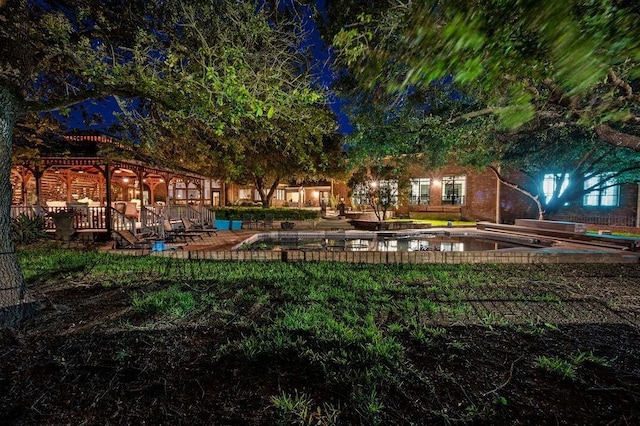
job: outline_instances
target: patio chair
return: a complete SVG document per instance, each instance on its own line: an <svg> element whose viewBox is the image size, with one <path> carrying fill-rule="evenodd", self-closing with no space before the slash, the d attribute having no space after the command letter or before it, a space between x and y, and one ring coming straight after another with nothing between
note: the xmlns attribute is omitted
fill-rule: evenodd
<svg viewBox="0 0 640 426"><path fill-rule="evenodd" d="M253 228L258 226L258 221L250 214L243 214L242 219L242 228L245 229L253 229Z"/></svg>
<svg viewBox="0 0 640 426"><path fill-rule="evenodd" d="M164 243L164 240L160 239L158 235L148 235L144 237L134 234L128 230L116 230L112 231L117 247L123 249L131 249L154 250L155 245L158 243ZM182 249L189 244L183 243L185 244L173 244L169 246L162 244L162 250L169 250Z"/></svg>
<svg viewBox="0 0 640 426"><path fill-rule="evenodd" d="M138 214L137 204L132 202L127 202L126 204L125 211L124 213L125 217L138 221L138 217L139 213Z"/></svg>
<svg viewBox="0 0 640 426"><path fill-rule="evenodd" d="M192 242L197 238L203 239L202 234L193 232L186 232L174 229L169 220L165 219L163 222L163 226L165 235L169 238L176 239L180 239L186 242L188 237Z"/></svg>
<svg viewBox="0 0 640 426"><path fill-rule="evenodd" d="M128 230L113 230L112 235L116 243L117 248L130 249L148 249L150 250L152 246L156 239L141 238L137 236Z"/></svg>
<svg viewBox="0 0 640 426"><path fill-rule="evenodd" d="M183 227L180 230L180 232L205 234L209 236L217 235L217 228L205 228L200 225L194 225L191 219L182 217L181 219Z"/></svg>
<svg viewBox="0 0 640 426"><path fill-rule="evenodd" d="M274 228L274 216L271 214L266 214L264 219L261 222L260 220L260 225L264 228Z"/></svg>

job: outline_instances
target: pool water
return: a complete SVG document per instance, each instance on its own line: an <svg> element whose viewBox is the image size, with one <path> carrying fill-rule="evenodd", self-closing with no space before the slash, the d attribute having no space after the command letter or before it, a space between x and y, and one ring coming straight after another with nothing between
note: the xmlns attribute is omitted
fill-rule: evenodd
<svg viewBox="0 0 640 426"><path fill-rule="evenodd" d="M380 251L384 252L407 251L453 251L457 252L470 251L483 251L513 249L520 247L541 247L528 240L519 241L512 239L508 241L491 238L478 235L448 235L441 233L407 235L397 234L364 233L360 232L355 235L344 234L338 235L327 233L306 233L302 235L294 233L275 233L261 234L253 237L236 248L240 250L291 250L320 251Z"/></svg>

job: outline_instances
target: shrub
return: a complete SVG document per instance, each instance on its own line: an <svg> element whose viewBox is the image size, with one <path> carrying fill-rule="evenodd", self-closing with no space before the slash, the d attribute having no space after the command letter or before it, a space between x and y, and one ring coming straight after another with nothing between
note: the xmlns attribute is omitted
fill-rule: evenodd
<svg viewBox="0 0 640 426"><path fill-rule="evenodd" d="M277 221L319 219L320 212L316 210L312 210L288 208L280 208L274 207L270 208L254 207L237 207L219 207L213 208L217 219L228 220L241 220L247 216L251 216L255 219L260 220L264 220L268 214Z"/></svg>
<svg viewBox="0 0 640 426"><path fill-rule="evenodd" d="M36 216L32 218L24 214L20 214L17 218L13 218L11 223L12 231L12 236L14 243L21 245L25 245L34 243L46 238L48 238L45 227L45 219L41 216Z"/></svg>

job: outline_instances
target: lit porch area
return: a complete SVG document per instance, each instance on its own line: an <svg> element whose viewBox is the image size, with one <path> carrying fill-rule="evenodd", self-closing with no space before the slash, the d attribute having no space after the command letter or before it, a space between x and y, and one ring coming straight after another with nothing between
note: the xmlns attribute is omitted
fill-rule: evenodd
<svg viewBox="0 0 640 426"><path fill-rule="evenodd" d="M199 223L214 223L214 214L209 208L212 204L215 194L221 191L220 182L192 173L182 172L151 166L135 160L123 161L108 160L102 157L48 157L40 159L38 165L23 164L14 167L11 174L12 196L11 217L16 218L23 214L32 218L38 215L44 217L46 230L55 231L55 222L50 215L72 211L74 231L89 238L109 238L112 230L128 229L135 233L144 228L163 234L163 220L176 221L187 218Z"/></svg>

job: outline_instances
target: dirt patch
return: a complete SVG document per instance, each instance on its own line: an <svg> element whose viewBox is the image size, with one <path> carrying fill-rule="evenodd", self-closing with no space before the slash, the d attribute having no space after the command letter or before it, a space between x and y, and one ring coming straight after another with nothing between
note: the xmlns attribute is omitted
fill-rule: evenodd
<svg viewBox="0 0 640 426"><path fill-rule="evenodd" d="M218 322L221 313L211 311L187 321L157 320L131 310L131 292L121 288L104 288L101 283L71 282L63 286L40 283L32 291L41 306L37 314L17 329L0 332L0 408L3 424L251 424L297 423L300 418L283 416L272 399L284 394L304 396L315 424L357 424L361 423L408 424L456 423L499 424L640 424L640 268L636 265L544 265L546 275L558 278L544 282L521 278L535 267L526 266L512 278L474 288L463 301L453 301L447 293L434 288L432 300L448 307L432 315L424 339L399 329L393 337L404 349L396 364L382 364L382 371L371 371L364 365L346 364L339 351L321 361L292 343L286 349L254 353L222 350L229 342L248 334L247 328L230 321ZM252 322L267 323L277 312L265 312L257 301L242 314ZM390 330L396 319L383 311L374 319L380 329ZM566 362L571 368L561 371L541 366L544 359ZM296 337L310 347L324 345L302 332ZM361 393L361 383L380 383ZM249 283L228 289L230 297ZM367 348L346 348L359 353L367 354ZM359 377L359 383L346 381L344 377ZM466 309L454 309L462 302Z"/></svg>

